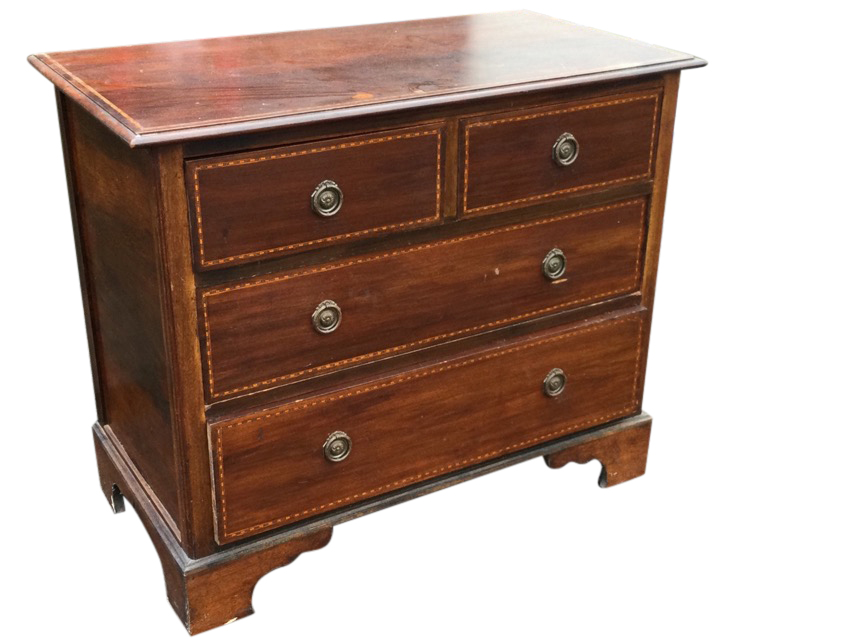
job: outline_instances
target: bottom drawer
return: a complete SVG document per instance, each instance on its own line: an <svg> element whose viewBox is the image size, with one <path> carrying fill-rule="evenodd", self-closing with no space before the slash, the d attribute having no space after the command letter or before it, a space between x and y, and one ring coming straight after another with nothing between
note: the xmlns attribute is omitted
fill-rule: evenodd
<svg viewBox="0 0 853 640"><path fill-rule="evenodd" d="M290 403L231 422L211 424L212 462L216 488L217 540L224 543L286 525L520 450L639 411L642 325L646 314L640 311L529 336L359 386ZM335 432L345 432L351 444L343 437L328 439ZM346 453L340 462L328 459Z"/></svg>

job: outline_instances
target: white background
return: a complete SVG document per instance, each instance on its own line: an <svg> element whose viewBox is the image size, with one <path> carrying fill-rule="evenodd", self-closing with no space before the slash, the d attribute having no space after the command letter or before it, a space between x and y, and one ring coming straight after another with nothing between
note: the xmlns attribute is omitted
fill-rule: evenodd
<svg viewBox="0 0 853 640"><path fill-rule="evenodd" d="M829 8L843 3L782 3L653 1L637 2L530 2L526 8L703 56L711 65L683 73L644 407L655 417L647 476L605 491L597 488L598 462L551 471L539 459L341 526L329 546L261 579L254 595L256 615L209 633L209 638L530 638L851 638L853 462L851 347L851 120L848 22ZM354 3L241 2L13 3L4 7L2 132L2 395L4 420L0 465L4 637L185 638L185 633L166 600L159 561L135 513L113 516L99 490L89 427L96 417L52 86L24 62L29 53L408 19L516 8L505 2Z"/></svg>

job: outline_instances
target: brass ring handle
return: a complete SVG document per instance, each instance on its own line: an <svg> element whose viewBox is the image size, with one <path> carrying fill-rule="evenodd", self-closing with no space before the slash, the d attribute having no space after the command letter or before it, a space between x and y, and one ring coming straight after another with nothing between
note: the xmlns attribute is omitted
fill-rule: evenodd
<svg viewBox="0 0 853 640"><path fill-rule="evenodd" d="M567 381L567 377L561 368L554 368L548 373L543 382L543 391L546 396L553 397L560 395L565 389Z"/></svg>
<svg viewBox="0 0 853 640"><path fill-rule="evenodd" d="M347 458L352 449L352 440L345 432L339 431L335 431L327 437L323 447L324 454L327 460L331 462L340 462Z"/></svg>
<svg viewBox="0 0 853 640"><path fill-rule="evenodd" d="M542 263L542 270L545 277L551 280L556 280L560 278L565 274L567 266L567 259L564 253L558 248L554 248L547 253Z"/></svg>
<svg viewBox="0 0 853 640"><path fill-rule="evenodd" d="M311 206L313 211L317 214L323 217L329 217L333 216L340 211L343 201L343 194L341 189L334 181L328 180L323 180L315 189L311 196Z"/></svg>
<svg viewBox="0 0 853 640"><path fill-rule="evenodd" d="M579 144L577 140L571 133L565 132L558 137L552 149L552 157L555 163L560 166L569 166L577 159L579 151Z"/></svg>
<svg viewBox="0 0 853 640"><path fill-rule="evenodd" d="M340 307L333 300L325 300L319 304L312 314L312 323L316 331L322 334L327 334L336 330L340 326L342 314Z"/></svg>

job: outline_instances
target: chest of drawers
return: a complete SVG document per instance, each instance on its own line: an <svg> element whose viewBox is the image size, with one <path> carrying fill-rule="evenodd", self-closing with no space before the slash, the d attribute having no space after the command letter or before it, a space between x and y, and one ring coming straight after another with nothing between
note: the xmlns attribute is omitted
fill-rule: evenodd
<svg viewBox="0 0 853 640"><path fill-rule="evenodd" d="M599 459L605 487L643 474L652 421L641 406L679 72L704 60L523 11L371 26L31 56L30 63L55 83L89 341L98 418L93 430L102 489L117 512L130 499L155 543L165 573L169 600L191 634L251 613L251 591L261 575L329 542L333 525L539 455L552 467Z"/></svg>

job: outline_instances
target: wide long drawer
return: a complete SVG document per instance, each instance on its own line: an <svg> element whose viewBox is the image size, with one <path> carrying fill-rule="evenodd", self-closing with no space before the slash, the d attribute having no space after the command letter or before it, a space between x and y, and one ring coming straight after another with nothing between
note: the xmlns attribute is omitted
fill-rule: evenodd
<svg viewBox="0 0 853 640"><path fill-rule="evenodd" d="M212 465L216 490L217 537L221 544L308 518L634 413L639 410L644 310L527 337L358 386L293 402L233 421L210 425Z"/></svg>
<svg viewBox="0 0 853 640"><path fill-rule="evenodd" d="M201 301L204 324L208 398L214 400L267 388L539 316L634 291L639 286L645 223L645 199L636 199L430 243L203 291Z"/></svg>

